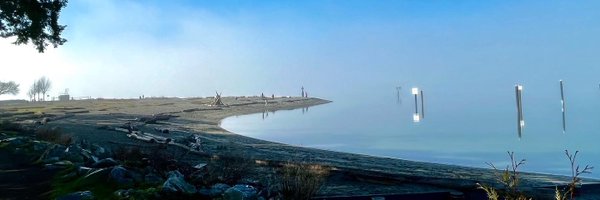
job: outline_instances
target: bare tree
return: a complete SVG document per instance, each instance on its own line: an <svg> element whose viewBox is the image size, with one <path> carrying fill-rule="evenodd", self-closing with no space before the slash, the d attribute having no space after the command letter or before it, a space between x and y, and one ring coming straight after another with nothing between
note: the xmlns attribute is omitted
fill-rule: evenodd
<svg viewBox="0 0 600 200"><path fill-rule="evenodd" d="M29 92L27 93L30 93L33 97L33 101L35 101L39 100L39 93L40 93L38 81L34 81L33 85L31 86ZM37 100L36 98L37 96Z"/></svg>
<svg viewBox="0 0 600 200"><path fill-rule="evenodd" d="M39 98L39 93L43 94L42 95L42 100L45 101L45 97L47 92L50 90L51 86L51 81L46 77L44 76L42 77L36 81L38 88L38 100Z"/></svg>
<svg viewBox="0 0 600 200"><path fill-rule="evenodd" d="M35 98L35 93L31 87L29 91L28 89L27 97L28 96L30 101L33 101Z"/></svg>
<svg viewBox="0 0 600 200"><path fill-rule="evenodd" d="M0 95L6 94L10 94L15 95L19 93L19 84L17 84L13 81L5 82L0 81Z"/></svg>

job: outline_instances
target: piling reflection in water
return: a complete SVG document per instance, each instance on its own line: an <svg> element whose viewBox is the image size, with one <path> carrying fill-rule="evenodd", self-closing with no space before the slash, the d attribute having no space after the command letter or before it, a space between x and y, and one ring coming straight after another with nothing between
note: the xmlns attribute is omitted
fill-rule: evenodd
<svg viewBox="0 0 600 200"><path fill-rule="evenodd" d="M523 117L522 95L523 86L519 84L518 83L515 87L516 98L517 110L517 124L518 134L519 140L522 136L522 131L525 125L525 123Z"/></svg>
<svg viewBox="0 0 600 200"><path fill-rule="evenodd" d="M265 109L262 113L262 118L263 120L267 118L269 115L269 111Z"/></svg>
<svg viewBox="0 0 600 200"><path fill-rule="evenodd" d="M308 107L303 107L302 110L302 114L304 114L308 112Z"/></svg>
<svg viewBox="0 0 600 200"><path fill-rule="evenodd" d="M395 103L400 104L402 103L400 97L400 91L402 87L398 86L397 88L396 86L397 96L397 102Z"/></svg>
<svg viewBox="0 0 600 200"><path fill-rule="evenodd" d="M562 119L563 133L566 133L566 108L565 104L564 90L563 81L561 80L559 80L560 86L561 99L562 111Z"/></svg>
<svg viewBox="0 0 600 200"><path fill-rule="evenodd" d="M424 119L424 99L423 90L420 91L421 101L421 118Z"/></svg>

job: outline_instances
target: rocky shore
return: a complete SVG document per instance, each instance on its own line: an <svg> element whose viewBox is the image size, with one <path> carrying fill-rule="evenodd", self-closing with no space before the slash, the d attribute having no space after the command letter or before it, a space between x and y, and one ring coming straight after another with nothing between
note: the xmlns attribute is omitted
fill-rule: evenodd
<svg viewBox="0 0 600 200"><path fill-rule="evenodd" d="M255 97L223 97L221 106L211 105L215 98L173 98L130 100L89 100L60 102L16 103L0 104L0 120L4 121L0 129L0 155L5 159L12 156L21 158L21 163L3 164L0 172L3 182L0 186L0 199L25 197L32 194L41 194L40 198L84 199L88 198L103 199L158 199L171 198L216 199L280 199L290 195L290 175L306 177L305 183L319 183L312 197L324 199L342 198L346 196L395 196L422 194L439 194L439 198L478 199L482 198L482 191L476 189L476 183L497 185L493 170L376 157L299 147L259 140L228 132L219 126L221 120L231 116L313 106L330 102L316 98L286 97L267 98ZM522 173L521 184L522 190L531 196L542 198L551 197L554 193L554 187L568 183L570 177L527 173ZM37 176L39 185L35 187L8 187L12 178L24 177L34 171L43 173ZM591 187L596 180L584 180ZM589 196L594 193L581 193Z"/></svg>

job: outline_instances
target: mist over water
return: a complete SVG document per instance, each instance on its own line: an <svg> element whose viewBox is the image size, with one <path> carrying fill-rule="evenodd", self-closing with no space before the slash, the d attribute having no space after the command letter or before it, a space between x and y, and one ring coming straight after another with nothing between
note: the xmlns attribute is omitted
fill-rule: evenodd
<svg viewBox="0 0 600 200"><path fill-rule="evenodd" d="M572 153L579 149L578 164L600 166L600 150L597 143L600 133L600 90L596 84L581 84L585 81L565 81L566 115L566 133L562 133L562 119L559 82L557 78L543 83L527 82L523 83L523 108L525 124L521 139L517 133L517 113L514 89L514 83L504 85L488 82L481 85L457 85L449 84L445 87L420 87L424 92L425 117L418 123L413 122L414 98L411 94L410 88L417 85L404 85L400 91L400 101L398 101L395 86L391 85L386 88L373 87L367 90L321 98L332 100L332 103L303 109L270 113L263 119L263 114L257 114L227 118L221 123L224 128L233 132L252 137L295 145L331 150L430 162L453 164L478 167L488 167L484 162L490 162L501 168L510 162L506 151L514 151L517 158L528 160L521 170L528 171L568 175L570 171L568 160L563 151L568 150ZM598 178L599 174L585 175Z"/></svg>

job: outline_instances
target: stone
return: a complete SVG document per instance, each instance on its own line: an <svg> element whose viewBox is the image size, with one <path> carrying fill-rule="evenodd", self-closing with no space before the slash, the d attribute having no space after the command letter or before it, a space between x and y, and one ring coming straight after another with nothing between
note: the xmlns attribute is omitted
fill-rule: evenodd
<svg viewBox="0 0 600 200"><path fill-rule="evenodd" d="M50 144L46 142L40 141L36 141L38 140L34 141L33 142L33 150L36 152L43 152L49 148Z"/></svg>
<svg viewBox="0 0 600 200"><path fill-rule="evenodd" d="M226 184L221 183L217 183L212 186L209 191L209 196L212 197L220 196L228 189L232 187Z"/></svg>
<svg viewBox="0 0 600 200"><path fill-rule="evenodd" d="M164 179L158 175L153 173L150 173L144 176L144 182L147 184L153 185L157 185L161 183L163 183Z"/></svg>
<svg viewBox="0 0 600 200"><path fill-rule="evenodd" d="M80 191L72 193L71 193L61 197L57 198L57 200L91 200L95 199L91 191Z"/></svg>
<svg viewBox="0 0 600 200"><path fill-rule="evenodd" d="M59 161L54 163L54 165L66 167L72 166L73 164L72 162L67 160L62 160L64 161Z"/></svg>
<svg viewBox="0 0 600 200"><path fill-rule="evenodd" d="M207 167L207 164L205 163L200 163L192 167L199 170L203 169L206 165Z"/></svg>
<svg viewBox="0 0 600 200"><path fill-rule="evenodd" d="M166 193L178 193L193 194L197 192L196 188L192 185L188 183L184 180L184 176L178 171L174 170L176 171L172 171L168 172L168 176L169 178L164 182L163 186L162 191Z"/></svg>
<svg viewBox="0 0 600 200"><path fill-rule="evenodd" d="M60 161L60 158L58 157L48 157L45 159L41 161L44 163L54 163Z"/></svg>
<svg viewBox="0 0 600 200"><path fill-rule="evenodd" d="M134 170L130 170L129 173L129 175L131 178L135 183L140 183L144 182L145 178L144 174L143 174L139 172Z"/></svg>
<svg viewBox="0 0 600 200"><path fill-rule="evenodd" d="M93 164L92 165L93 168L103 168L110 167L118 165L118 162L111 158L104 158Z"/></svg>
<svg viewBox="0 0 600 200"><path fill-rule="evenodd" d="M134 192L133 189L122 189L115 191L113 194L121 199L130 199L131 194Z"/></svg>
<svg viewBox="0 0 600 200"><path fill-rule="evenodd" d="M66 157L65 154L66 147L62 145L54 145L48 152L48 154L46 154L46 157L57 157L61 159L64 159Z"/></svg>
<svg viewBox="0 0 600 200"><path fill-rule="evenodd" d="M71 145L65 149L64 156L63 156L65 160L68 160L74 162L78 162L80 163L84 161L84 158L82 154L83 149L78 145Z"/></svg>
<svg viewBox="0 0 600 200"><path fill-rule="evenodd" d="M92 146L91 150L94 156L95 156L101 159L108 158L111 156L109 151L108 151L104 148L98 145L94 144L90 145Z"/></svg>
<svg viewBox="0 0 600 200"><path fill-rule="evenodd" d="M257 190L253 187L249 185L238 184L226 190L224 194L223 195L223 199L228 200L256 200L257 198Z"/></svg>
<svg viewBox="0 0 600 200"><path fill-rule="evenodd" d="M9 138L1 140L0 139L0 143L6 143L8 144L7 147L14 147L21 146L27 143L31 142L31 139L26 137L12 137L14 138Z"/></svg>
<svg viewBox="0 0 600 200"><path fill-rule="evenodd" d="M130 178L130 174L128 170L121 166L117 166L112 168L109 174L109 179L113 181L122 186L133 186L133 180L134 179Z"/></svg>

